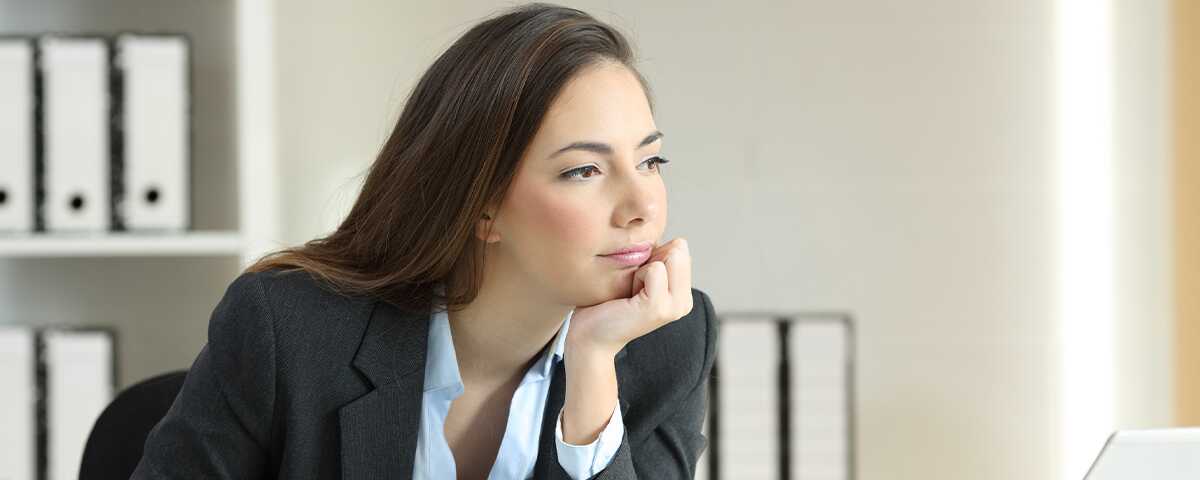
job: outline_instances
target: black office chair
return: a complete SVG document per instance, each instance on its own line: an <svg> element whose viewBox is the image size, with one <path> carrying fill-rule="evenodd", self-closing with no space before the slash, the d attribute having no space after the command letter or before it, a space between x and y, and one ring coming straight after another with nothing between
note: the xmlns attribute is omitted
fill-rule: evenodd
<svg viewBox="0 0 1200 480"><path fill-rule="evenodd" d="M80 480L90 480L129 479L141 458L145 441L150 431L166 414L181 388L187 373L186 369L166 373L141 381L120 392L99 416L90 433L85 448L80 469Z"/></svg>

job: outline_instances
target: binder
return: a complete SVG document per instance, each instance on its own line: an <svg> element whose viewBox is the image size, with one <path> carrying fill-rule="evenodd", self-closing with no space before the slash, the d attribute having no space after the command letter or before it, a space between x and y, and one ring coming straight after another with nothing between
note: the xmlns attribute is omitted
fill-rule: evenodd
<svg viewBox="0 0 1200 480"><path fill-rule="evenodd" d="M0 397L0 446L0 478L15 480L34 480L36 476L36 408L37 394L34 331L29 328L8 326L0 328L0 391L4 392Z"/></svg>
<svg viewBox="0 0 1200 480"><path fill-rule="evenodd" d="M34 46L30 39L20 38L0 38L0 105L4 106L0 111L0 233L34 231L35 197L34 157L35 153L35 106Z"/></svg>
<svg viewBox="0 0 1200 480"><path fill-rule="evenodd" d="M115 388L113 334L104 330L46 329L41 332L43 363L45 370L44 390L45 402L46 478L52 480L75 480L79 478L79 469L87 439L97 419L112 398Z"/></svg>
<svg viewBox="0 0 1200 480"><path fill-rule="evenodd" d="M121 171L114 186L116 216L115 220L116 229L183 231L189 226L190 105L189 58L189 42L184 35L124 33L115 40L114 65L117 112L114 123L118 134L113 137L118 143L116 164Z"/></svg>
<svg viewBox="0 0 1200 480"><path fill-rule="evenodd" d="M775 388L777 381L776 366L780 355L775 325L767 322L722 324L718 346L721 380L719 384L722 413L720 417L721 472L706 472L708 478L715 473L722 479L768 479L781 478L778 466L780 447L777 441L779 395Z"/></svg>
<svg viewBox="0 0 1200 480"><path fill-rule="evenodd" d="M840 322L802 322L797 324L789 338L793 369L791 386L792 422L794 449L792 453L791 478L819 480L843 480L852 478L849 462L851 445L850 402L848 361L851 355L851 333L847 324Z"/></svg>
<svg viewBox="0 0 1200 480"><path fill-rule="evenodd" d="M43 209L46 231L107 231L110 227L110 150L109 48L106 40L100 37L42 35L38 39L43 90L44 170L45 194Z"/></svg>
<svg viewBox="0 0 1200 480"><path fill-rule="evenodd" d="M845 480L855 478L853 467L853 330L849 319L835 314L813 314L794 317L782 314L769 321L731 322L727 311L720 327L716 392L720 401L709 405L718 409L717 425L720 434L710 438L710 449L702 455L696 478L751 479L795 478L801 480ZM711 471L707 463L715 447L719 450L719 471ZM711 432L714 426L711 412L704 429Z"/></svg>

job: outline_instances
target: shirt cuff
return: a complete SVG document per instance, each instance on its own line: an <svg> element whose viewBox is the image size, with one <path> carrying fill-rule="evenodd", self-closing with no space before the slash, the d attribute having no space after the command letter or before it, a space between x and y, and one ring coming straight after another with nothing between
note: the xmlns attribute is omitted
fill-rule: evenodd
<svg viewBox="0 0 1200 480"><path fill-rule="evenodd" d="M620 446L624 433L623 419L619 400L606 426L595 441L587 445L574 445L563 441L562 424L562 414L565 407L560 410L556 424L556 448L560 465L574 480L585 480L595 475L606 468Z"/></svg>

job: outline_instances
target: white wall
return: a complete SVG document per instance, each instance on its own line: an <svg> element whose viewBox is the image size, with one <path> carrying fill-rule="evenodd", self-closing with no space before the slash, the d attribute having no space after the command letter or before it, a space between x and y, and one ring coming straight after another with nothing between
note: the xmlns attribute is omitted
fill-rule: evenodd
<svg viewBox="0 0 1200 480"><path fill-rule="evenodd" d="M858 466L861 479L1049 479L1058 474L1058 351L1056 307L1053 2L1039 0L773 1L749 0L740 2L570 2L630 32L657 93L657 123L666 134L671 212L667 237L688 236L694 257L694 284L710 293L718 309L844 309L858 318ZM325 2L279 1L277 29L280 151L285 237L296 244L333 228L352 202L362 172L376 154L408 91L436 55L479 18L510 2L347 2L335 9ZM1118 423L1122 426L1165 424L1170 420L1168 197L1164 88L1164 2L1119 0L1117 10L1116 188L1117 214Z"/></svg>

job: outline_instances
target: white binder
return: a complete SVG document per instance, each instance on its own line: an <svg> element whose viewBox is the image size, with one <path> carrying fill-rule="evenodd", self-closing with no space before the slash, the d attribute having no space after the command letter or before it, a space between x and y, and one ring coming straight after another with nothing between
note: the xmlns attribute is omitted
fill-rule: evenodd
<svg viewBox="0 0 1200 480"><path fill-rule="evenodd" d="M0 479L23 480L34 480L36 476L36 362L33 329L9 326L0 328L0 393L0 426Z"/></svg>
<svg viewBox="0 0 1200 480"><path fill-rule="evenodd" d="M185 230L189 223L189 159L190 142L189 47L187 38L181 35L157 35L123 34L117 37L114 65L122 79L119 128L123 140L122 193L117 199L117 215L127 230Z"/></svg>
<svg viewBox="0 0 1200 480"><path fill-rule="evenodd" d="M721 325L719 341L719 359L720 431L721 472L717 472L722 479L779 479L778 462L780 446L777 440L779 395L776 389L779 352L775 324L766 322L747 322ZM705 479L713 472L706 472Z"/></svg>
<svg viewBox="0 0 1200 480"><path fill-rule="evenodd" d="M33 44L25 38L0 39L0 106L0 165L0 232L31 232L34 228L35 179L34 174L34 119L35 97Z"/></svg>
<svg viewBox="0 0 1200 480"><path fill-rule="evenodd" d="M851 333L846 322L802 322L794 324L789 338L792 361L791 399L792 407L791 426L793 447L790 477L802 480L844 480L852 478L849 462L850 449L852 441L849 420L850 401L848 363L851 353Z"/></svg>
<svg viewBox="0 0 1200 480"><path fill-rule="evenodd" d="M43 86L43 109L45 202L43 208L46 231L106 231L110 225L110 106L108 45L103 38L41 36L39 40Z"/></svg>
<svg viewBox="0 0 1200 480"><path fill-rule="evenodd" d="M112 335L108 332L99 330L44 330L42 334L46 375L45 385L46 391L47 478L51 480L75 480L79 478L79 469L87 439L96 420L111 400L114 392Z"/></svg>
<svg viewBox="0 0 1200 480"><path fill-rule="evenodd" d="M783 356L780 327L774 322L721 322L718 351L719 438L710 437L710 449L701 456L696 479L775 479L784 476L800 480L844 480L853 478L852 370L853 336L850 323L835 316L815 318L800 318L790 323L786 339L786 356L788 360L787 405L781 405L780 363ZM715 442L719 442L720 472L710 472L707 463ZM783 447L780 442L781 428L789 433L788 464L782 467ZM781 406L789 407L789 425L782 424L779 410ZM706 435L711 435L711 416L705 423Z"/></svg>

